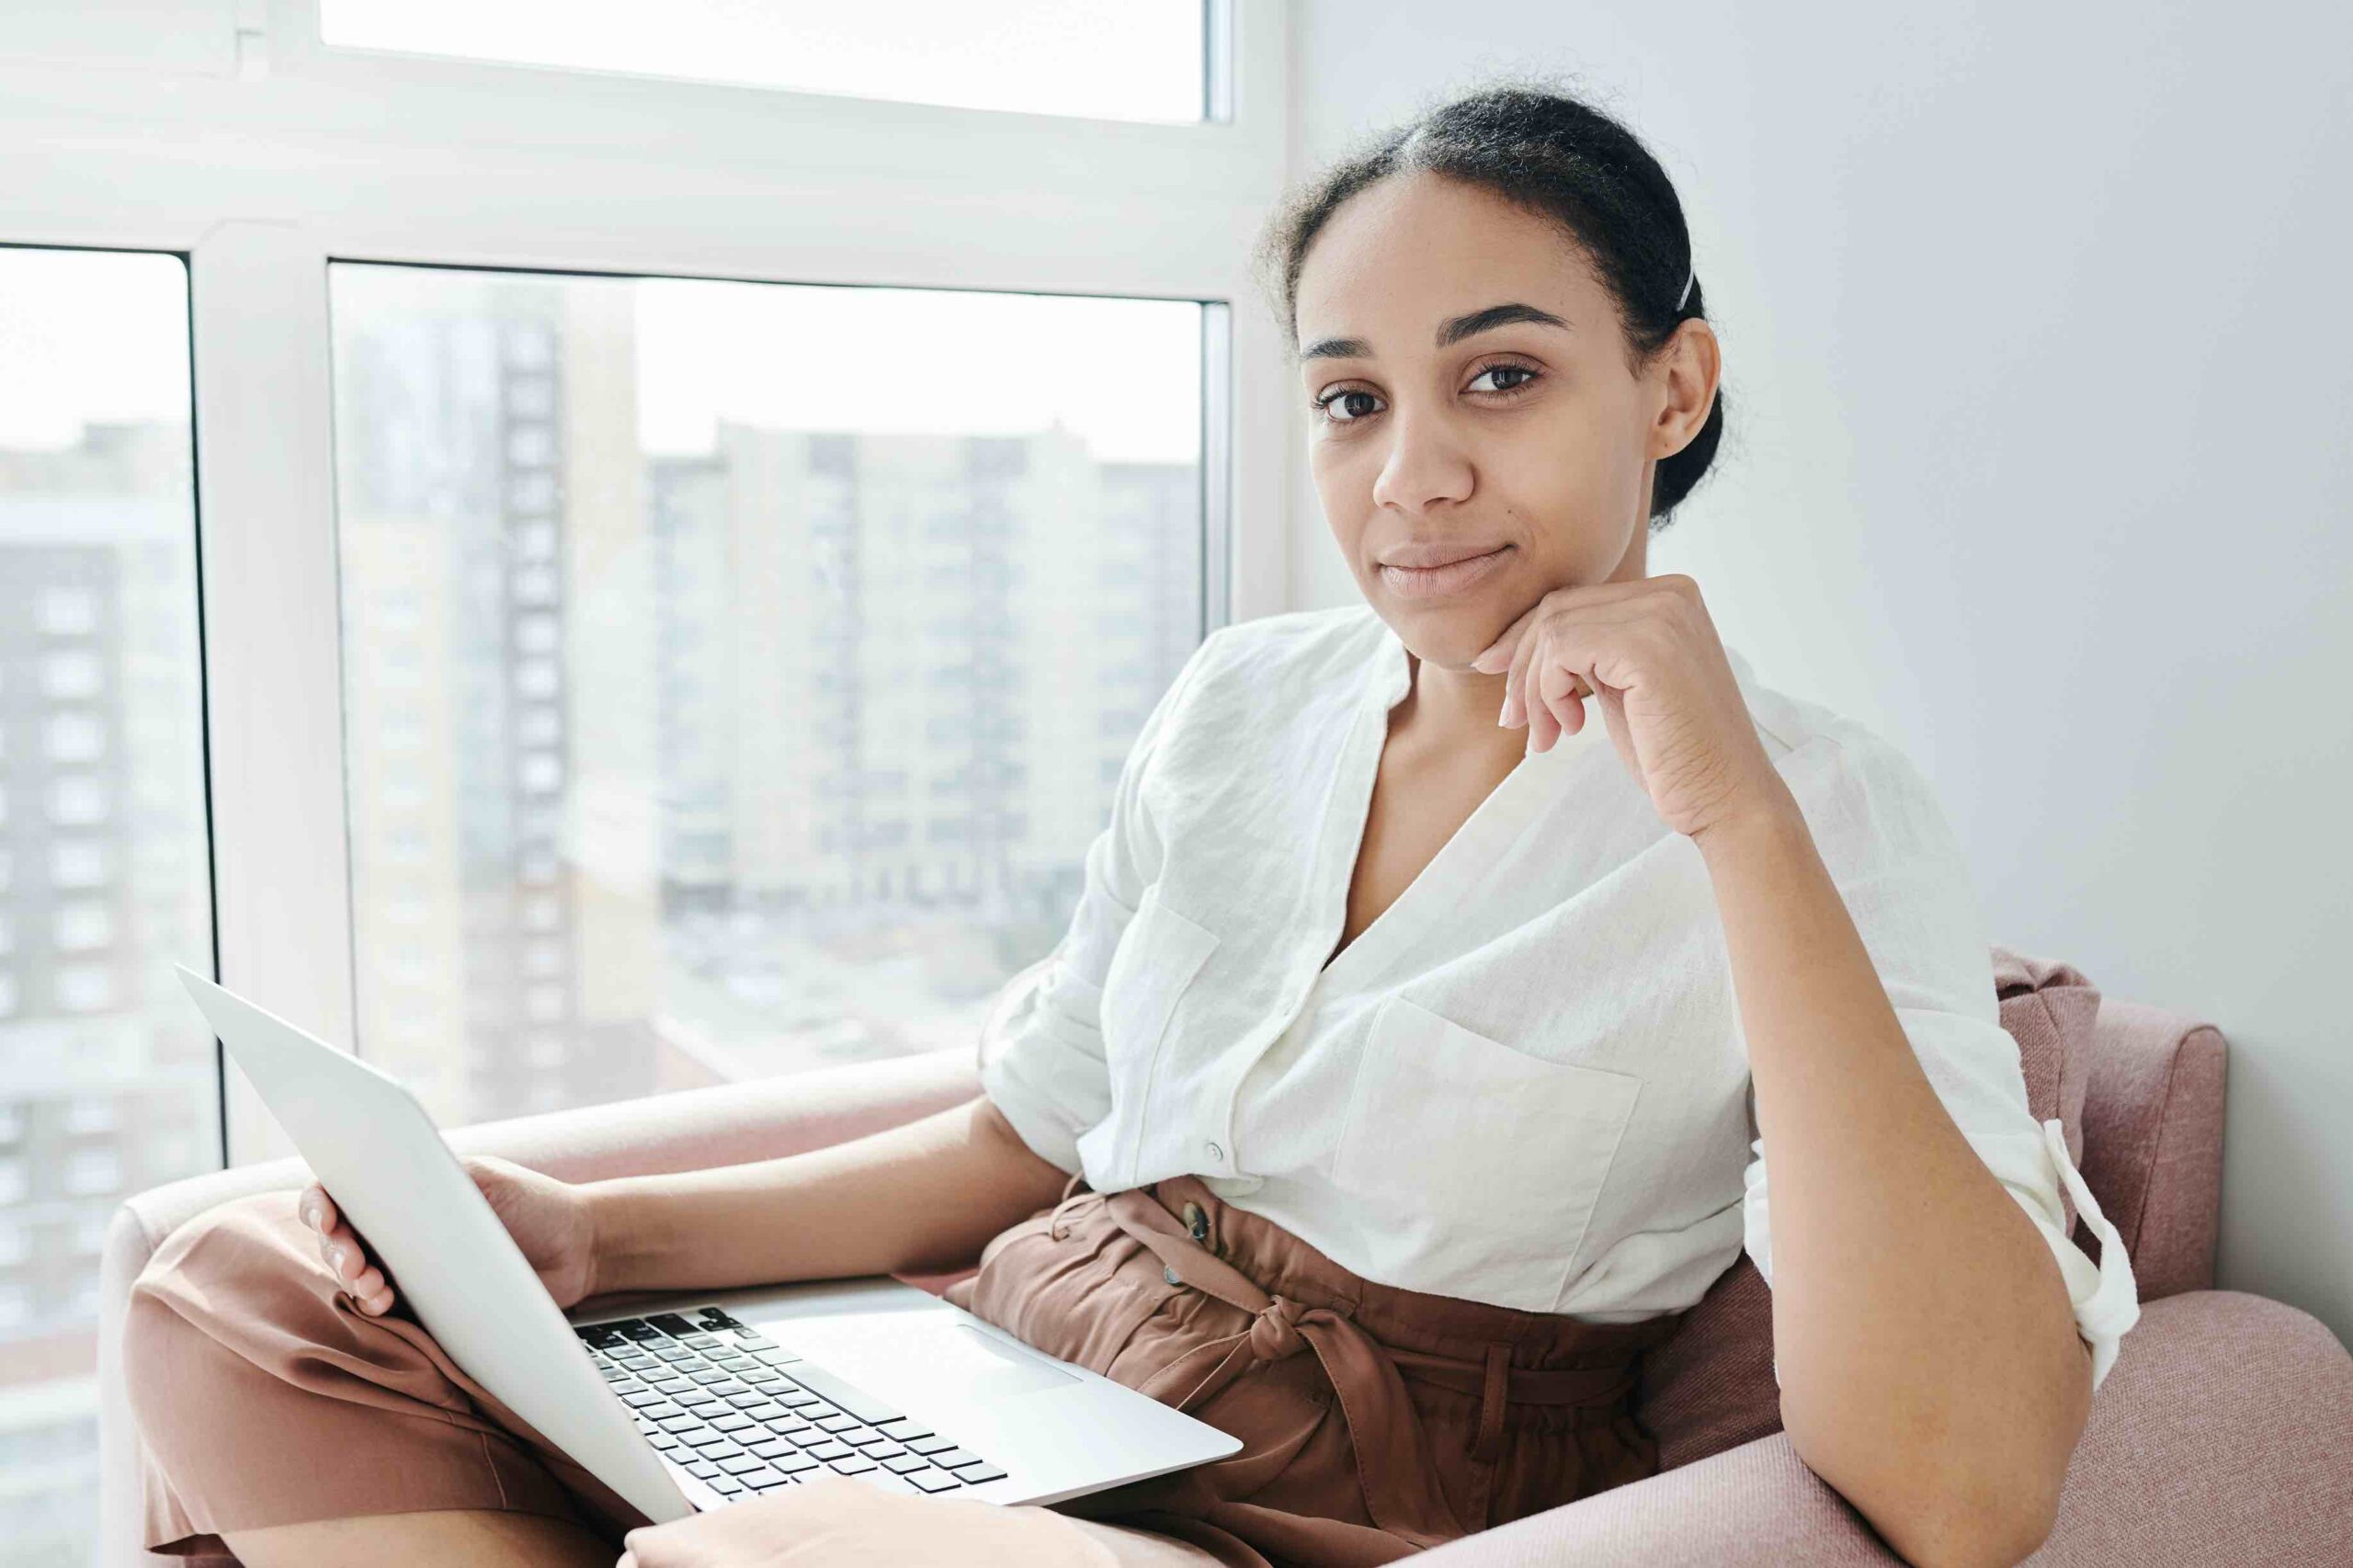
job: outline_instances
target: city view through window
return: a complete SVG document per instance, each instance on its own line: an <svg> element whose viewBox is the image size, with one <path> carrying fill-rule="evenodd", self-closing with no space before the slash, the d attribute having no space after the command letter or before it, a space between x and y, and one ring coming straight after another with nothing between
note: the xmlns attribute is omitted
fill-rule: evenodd
<svg viewBox="0 0 2353 1568"><path fill-rule="evenodd" d="M210 973L213 959L202 739L186 266L175 256L0 247L0 1539L12 1563L77 1565L93 1561L97 1505L96 1340L99 1261L108 1219L124 1197L220 1165L219 1102L214 1047L171 969L176 961Z"/></svg>
<svg viewBox="0 0 2353 1568"><path fill-rule="evenodd" d="M415 1086L445 1126L955 1045L971 1048L1005 983L1061 938L1134 734L1204 631L1200 306L1193 302L599 278L339 264L328 269L358 1051ZM97 1267L108 1220L127 1196L220 1165L219 1062L171 967L213 968L186 265L172 256L0 247L0 1526L14 1562L85 1563L96 1550Z"/></svg>
<svg viewBox="0 0 2353 1568"><path fill-rule="evenodd" d="M952 1045L972 1046L1001 986L1061 937L1132 738L1203 631L1199 306L1187 302L555 276L338 264L332 269L336 455L359 1051L415 1086L447 1125Z"/></svg>

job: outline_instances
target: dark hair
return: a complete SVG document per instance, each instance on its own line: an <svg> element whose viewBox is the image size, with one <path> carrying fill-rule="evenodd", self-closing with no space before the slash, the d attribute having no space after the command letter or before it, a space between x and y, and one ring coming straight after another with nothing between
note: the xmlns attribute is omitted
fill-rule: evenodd
<svg viewBox="0 0 2353 1568"><path fill-rule="evenodd" d="M1478 186L1559 225L1615 301L1631 367L1638 369L1662 348L1682 319L1705 317L1703 292L1691 268L1691 244L1679 200L1665 171L1642 142L1621 123L1579 99L1550 88L1514 82L1493 85L1449 101L1378 136L1286 197L1260 242L1256 261L1293 357L1299 352L1296 320L1298 285L1307 251L1336 211L1352 196L1386 177L1427 173ZM1723 432L1724 399L1720 386L1703 428L1683 449L1657 463L1652 503L1652 530L1660 528L1709 470ZM1688 274L1693 280L1688 300L1676 308Z"/></svg>

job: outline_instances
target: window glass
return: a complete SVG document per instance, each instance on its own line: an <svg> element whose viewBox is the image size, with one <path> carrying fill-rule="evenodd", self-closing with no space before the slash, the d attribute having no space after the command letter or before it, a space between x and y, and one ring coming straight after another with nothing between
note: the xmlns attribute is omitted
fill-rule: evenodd
<svg viewBox="0 0 2353 1568"><path fill-rule="evenodd" d="M215 1051L170 965L211 971L210 890L203 785L186 267L168 256L0 247L0 783L10 806L0 824L0 1445L40 1460L35 1485L0 1489L0 1535L13 1562L94 1562L98 1512L95 1413L97 1237L125 1196L216 1165L220 1145Z"/></svg>
<svg viewBox="0 0 2353 1568"><path fill-rule="evenodd" d="M842 96L1025 112L1149 121L1199 121L1205 100L1203 0L892 0L849 7L807 0L676 0L659 8L592 0L321 0L321 36L327 45L758 85Z"/></svg>
<svg viewBox="0 0 2353 1568"><path fill-rule="evenodd" d="M331 277L358 1047L453 1123L971 1042L1000 987L1063 934L1135 732L1202 633L1201 307L1173 301L508 274L340 263Z"/></svg>

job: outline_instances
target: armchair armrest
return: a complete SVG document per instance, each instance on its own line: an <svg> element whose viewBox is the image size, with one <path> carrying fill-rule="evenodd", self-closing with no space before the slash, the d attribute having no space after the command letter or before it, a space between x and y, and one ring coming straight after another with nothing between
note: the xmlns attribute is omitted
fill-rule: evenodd
<svg viewBox="0 0 2353 1568"><path fill-rule="evenodd" d="M2040 1568L2112 1568L2113 1563L2313 1563L2353 1562L2353 1357L2311 1315L2262 1296L2205 1290L2150 1301L2101 1390L2071 1466L2053 1533L2027 1562ZM1436 1568L1597 1568L1609 1564L1706 1563L1730 1568L1777 1568L1789 1563L1881 1568L1902 1563L1847 1503L1805 1467L1782 1432L1422 1554Z"/></svg>
<svg viewBox="0 0 2353 1568"><path fill-rule="evenodd" d="M491 1153L573 1182L756 1162L845 1142L962 1103L980 1093L975 1053L971 1047L953 1047L918 1056L841 1064L782 1077L728 1084L594 1107L546 1113L449 1130L448 1141L460 1153ZM101 1262L97 1356L100 1410L102 1562L109 1567L165 1560L142 1551L133 1535L142 1517L134 1422L120 1383L120 1323L130 1287L163 1239L184 1221L220 1203L255 1192L299 1187L310 1178L305 1163L290 1157L197 1176L135 1194L118 1209L107 1231ZM935 1277L908 1277L910 1282L936 1289Z"/></svg>

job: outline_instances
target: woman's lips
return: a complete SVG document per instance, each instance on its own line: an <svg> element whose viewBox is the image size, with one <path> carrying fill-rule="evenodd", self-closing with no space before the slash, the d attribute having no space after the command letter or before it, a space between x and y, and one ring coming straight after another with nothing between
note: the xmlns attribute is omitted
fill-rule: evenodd
<svg viewBox="0 0 2353 1568"><path fill-rule="evenodd" d="M1384 564L1378 567L1382 581L1392 594L1401 598L1422 599L1440 597L1463 591L1498 568L1513 547L1507 543L1489 552L1436 567L1414 568Z"/></svg>

